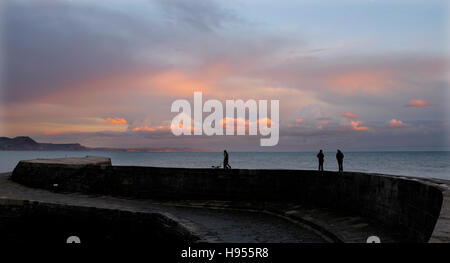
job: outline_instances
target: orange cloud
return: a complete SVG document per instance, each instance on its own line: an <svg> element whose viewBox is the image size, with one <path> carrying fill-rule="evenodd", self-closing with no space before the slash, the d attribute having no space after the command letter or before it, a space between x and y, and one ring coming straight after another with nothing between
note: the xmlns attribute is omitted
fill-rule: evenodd
<svg viewBox="0 0 450 263"><path fill-rule="evenodd" d="M405 124L400 120L398 120L394 118L391 121L390 119L389 125L390 127L397 128L405 126Z"/></svg>
<svg viewBox="0 0 450 263"><path fill-rule="evenodd" d="M358 119L359 117L359 116L351 112L345 112L343 116L349 119Z"/></svg>
<svg viewBox="0 0 450 263"><path fill-rule="evenodd" d="M107 121L112 124L117 125L123 125L128 124L126 120L123 118L106 118L106 122Z"/></svg>
<svg viewBox="0 0 450 263"><path fill-rule="evenodd" d="M361 126L360 127L361 123L360 121L351 121L350 124L352 126L353 130L360 131L364 131L369 129L369 128L365 126Z"/></svg>
<svg viewBox="0 0 450 263"><path fill-rule="evenodd" d="M151 131L156 131L156 129L151 127L145 126L141 127L137 127L132 129L132 131L148 131L153 132Z"/></svg>
<svg viewBox="0 0 450 263"><path fill-rule="evenodd" d="M193 125L189 126L183 125L183 123L179 123L178 126L178 128L185 130L190 130L191 134L192 133L195 131L195 127ZM172 130L175 126L171 124L168 127L169 130ZM163 126L158 126L161 127Z"/></svg>
<svg viewBox="0 0 450 263"><path fill-rule="evenodd" d="M297 123L302 123L304 120L305 119L299 118L298 118L294 121Z"/></svg>
<svg viewBox="0 0 450 263"><path fill-rule="evenodd" d="M264 119L260 119L256 122L260 125L263 124L267 126L271 126L272 125L271 120L270 118L262 118Z"/></svg>
<svg viewBox="0 0 450 263"><path fill-rule="evenodd" d="M428 101L419 99L413 99L408 102L407 106L412 107L424 107L429 106L429 105Z"/></svg>

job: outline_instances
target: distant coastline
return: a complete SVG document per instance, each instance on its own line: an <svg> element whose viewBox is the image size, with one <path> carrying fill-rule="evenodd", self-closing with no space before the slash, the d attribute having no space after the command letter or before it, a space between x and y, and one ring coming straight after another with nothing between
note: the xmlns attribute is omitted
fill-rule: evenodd
<svg viewBox="0 0 450 263"><path fill-rule="evenodd" d="M58 144L50 143L40 143L27 136L19 136L14 138L4 137L0 137L0 151L95 151L118 152L214 152L209 150L194 148L182 147L184 148L170 147L162 147L154 148L150 147L136 148L120 148L98 147L88 147L84 146L79 143Z"/></svg>

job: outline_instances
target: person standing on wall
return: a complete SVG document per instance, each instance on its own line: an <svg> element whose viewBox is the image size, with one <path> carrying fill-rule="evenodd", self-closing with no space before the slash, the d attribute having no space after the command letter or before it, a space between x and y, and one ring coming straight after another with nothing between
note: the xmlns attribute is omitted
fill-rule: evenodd
<svg viewBox="0 0 450 263"><path fill-rule="evenodd" d="M224 155L223 168L226 169L231 169L231 166L229 164L229 158L228 154L226 150L224 150Z"/></svg>
<svg viewBox="0 0 450 263"><path fill-rule="evenodd" d="M318 169L319 171L323 171L324 156L322 148L319 153L317 155L318 160L319 164Z"/></svg>
<svg viewBox="0 0 450 263"><path fill-rule="evenodd" d="M343 163L344 155L338 148L336 155L337 163L338 161L339 172L343 172Z"/></svg>

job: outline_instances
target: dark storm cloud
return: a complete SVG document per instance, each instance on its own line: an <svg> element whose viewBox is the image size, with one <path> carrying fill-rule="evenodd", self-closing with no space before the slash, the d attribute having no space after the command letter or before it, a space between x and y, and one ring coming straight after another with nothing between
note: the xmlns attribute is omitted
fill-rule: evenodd
<svg viewBox="0 0 450 263"><path fill-rule="evenodd" d="M5 95L8 102L18 100L28 99L38 95L43 95L61 88L65 85L85 79L95 78L115 72L120 72L124 67L128 70L135 65L132 54L135 39L130 37L124 37L120 34L136 27L136 22L127 17L103 10L74 5L67 3L56 1L17 2L9 1L4 8L5 15L2 20L4 45L6 55L5 88Z"/></svg>
<svg viewBox="0 0 450 263"><path fill-rule="evenodd" d="M164 16L146 16L141 13L123 12L94 5L85 5L75 2L38 0L40 1L6 1L3 8L5 14L1 20L3 47L5 55L5 66L3 92L5 102L27 101L63 89L67 86L104 78L113 75L143 73L147 74L175 66L183 67L183 58L190 63L205 64L209 61L216 61L225 58L224 63L231 63L267 52L271 45L264 47L254 44L259 41L251 39L238 39L228 40L209 34L215 29L223 28L228 22L241 21L228 10L223 9L214 1L156 1L168 19L163 19Z"/></svg>

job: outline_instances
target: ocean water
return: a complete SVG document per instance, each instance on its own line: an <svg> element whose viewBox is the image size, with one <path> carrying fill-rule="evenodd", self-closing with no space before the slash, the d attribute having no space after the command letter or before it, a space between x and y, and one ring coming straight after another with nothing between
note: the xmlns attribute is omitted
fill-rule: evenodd
<svg viewBox="0 0 450 263"><path fill-rule="evenodd" d="M123 165L171 167L209 168L214 165L221 165L223 160L223 153L219 152L213 153L188 152L172 153L101 152L95 151L0 151L0 172L12 171L20 160L39 158L72 157L82 157L88 155L111 157L113 165ZM397 175L434 178L450 179L450 152L344 152L344 171L352 171L381 173ZM230 158L230 164L233 168L266 169L302 169L313 170L317 169L317 164L316 152L284 152L274 153L252 152L229 152ZM338 170L334 152L325 152L324 170Z"/></svg>

